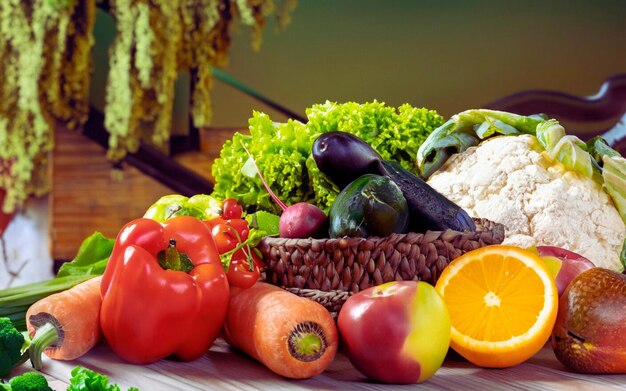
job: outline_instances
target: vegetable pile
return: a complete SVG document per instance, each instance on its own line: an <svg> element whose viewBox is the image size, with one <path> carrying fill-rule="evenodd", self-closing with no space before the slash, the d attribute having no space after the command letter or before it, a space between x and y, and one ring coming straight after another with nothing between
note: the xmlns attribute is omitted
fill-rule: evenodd
<svg viewBox="0 0 626 391"><path fill-rule="evenodd" d="M212 168L216 180L214 194L167 195L148 207L144 215L125 224L113 240L96 233L83 242L74 261L64 265L54 280L0 291L0 379L8 379L15 368L30 360L37 371L45 366L42 355L58 360L73 360L85 354L104 337L112 351L129 364L144 365L171 357L183 362L202 358L218 337L286 379L308 379L327 370L341 347L356 369L370 379L388 383L420 383L435 375L451 346L468 361L482 367L505 367L519 364L538 352L552 332L552 345L559 358L570 369L598 373L623 372L623 365L604 365L581 335L598 342L604 360L624 363L622 339L605 337L625 333L626 315L614 316L613 304L626 305L626 276L602 268L606 259L582 253L592 246L560 239L597 231L597 242L610 242L609 265L616 270L620 255L617 248L626 234L626 160L598 137L586 143L566 133L556 120L487 110L468 110L445 122L435 111L404 105L396 109L377 102L363 104L327 102L307 109L307 122L274 123L266 114L255 112L250 120L250 136L238 132L226 143ZM345 301L335 315L318 302L267 282L274 264L266 264L258 245L266 236L279 236L278 242L290 243L277 252L276 270L289 280L335 281ZM337 275L318 260L314 250L305 254L293 270L286 267L287 260L295 260L297 243L311 243L320 248L334 243L332 265L350 243L366 243L352 237L393 239L409 232L418 233L417 246L432 246L434 257L406 242L382 245L349 256ZM474 218L487 217L509 226L506 239L512 241L522 234L514 231L519 213L525 223L545 219L553 229L533 225L527 236L535 235L533 244L484 245L455 240L457 234L482 234ZM106 376L82 367L73 368L70 390L119 390ZM0 390L49 389L45 377L34 371L0 383ZM397 260L400 245L410 250L394 267L418 279L417 267L426 268L433 276L432 281L381 281L395 272L385 258ZM603 331L570 333L567 317L585 325L592 324ZM372 286L354 283L367 267L380 273ZM580 339L591 353L583 360L578 356ZM440 270L431 271L425 260L441 262ZM423 237L449 238L433 245ZM558 182L557 192L541 186ZM610 285L600 291L592 287Z"/></svg>

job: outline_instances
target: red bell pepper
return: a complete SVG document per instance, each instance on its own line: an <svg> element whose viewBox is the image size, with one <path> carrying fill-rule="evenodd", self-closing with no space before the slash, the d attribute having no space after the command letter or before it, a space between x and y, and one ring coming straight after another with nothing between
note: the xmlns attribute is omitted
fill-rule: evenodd
<svg viewBox="0 0 626 391"><path fill-rule="evenodd" d="M102 298L101 319L102 331L111 348L117 355L131 363L142 364L151 363L172 355L183 361L190 361L198 358L208 351L219 332L225 319L229 298L229 287L216 245L207 226L198 219L188 216L178 216L162 224L151 219L142 218L132 221L123 227L118 235L101 283Z"/></svg>

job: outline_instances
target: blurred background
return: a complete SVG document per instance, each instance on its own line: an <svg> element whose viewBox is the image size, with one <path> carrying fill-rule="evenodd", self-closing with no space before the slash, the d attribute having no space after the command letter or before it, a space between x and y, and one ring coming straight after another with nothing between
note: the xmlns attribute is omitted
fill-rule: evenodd
<svg viewBox="0 0 626 391"><path fill-rule="evenodd" d="M527 1L509 1L399 0L393 1L317 0L299 2L292 16L292 23L283 31L277 33L273 19L266 27L260 52L251 51L247 30L234 32L227 71L243 82L293 110L302 113L306 107L326 101L370 101L376 99L395 106L405 103L435 109L446 117L463 110L480 106L518 91L533 89L550 89L583 96L595 94L604 80L609 76L626 71L626 9L622 0L583 1L579 0ZM246 123L253 109L273 112L218 81L213 90L215 126L239 126ZM278 114L271 114L278 119L284 119Z"/></svg>
<svg viewBox="0 0 626 391"><path fill-rule="evenodd" d="M607 77L626 71L626 8L620 0L599 0L592 2L579 0L525 1L506 2L493 0L465 1L408 0L382 1L360 0L300 0L291 15L291 23L283 30L278 29L275 17L270 17L264 31L261 50L252 50L249 28L239 26L233 29L229 60L224 70L244 84L294 112L304 115L305 108L327 100L339 102L352 101L362 102L376 100L395 106L405 103L434 109L446 117L466 109L482 106L500 98L523 90L540 89L554 90L581 96L595 95ZM216 80L213 88L214 128L246 127L253 110L265 111L275 120L284 121L285 116L223 82ZM114 19L102 11L98 11L95 30L96 41L91 100L98 107L103 107L108 64L107 51L115 32ZM178 81L174 129L187 129L188 74L182 73Z"/></svg>

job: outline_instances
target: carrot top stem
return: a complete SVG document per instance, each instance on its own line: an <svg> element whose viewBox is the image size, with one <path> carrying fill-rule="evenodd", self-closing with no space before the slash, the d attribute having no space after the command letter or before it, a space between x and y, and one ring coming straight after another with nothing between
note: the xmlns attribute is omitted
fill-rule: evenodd
<svg viewBox="0 0 626 391"><path fill-rule="evenodd" d="M321 339L316 335L309 335L311 334L301 336L295 339L296 345L296 349L301 355L306 356L311 355L315 355L319 353L323 345Z"/></svg>
<svg viewBox="0 0 626 391"><path fill-rule="evenodd" d="M308 362L317 360L323 354L327 347L327 342L322 331L320 326L314 322L304 322L297 325L288 338L288 346L290 354L298 360Z"/></svg>
<svg viewBox="0 0 626 391"><path fill-rule="evenodd" d="M61 338L61 334L59 331L58 326L51 321L47 321L39 326L34 336L31 341L31 344L28 349L29 356L34 369L40 370L42 366L42 352L48 347L57 343Z"/></svg>

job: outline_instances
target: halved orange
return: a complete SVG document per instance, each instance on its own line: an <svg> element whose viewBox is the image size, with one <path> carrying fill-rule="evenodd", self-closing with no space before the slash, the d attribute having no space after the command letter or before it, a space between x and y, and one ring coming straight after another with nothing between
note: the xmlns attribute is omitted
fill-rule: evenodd
<svg viewBox="0 0 626 391"><path fill-rule="evenodd" d="M436 289L444 299L448 308L451 320L451 347L470 362L482 367L501 368L514 366L528 359L538 352L548 340L556 319L558 302L557 289L551 274L541 258L535 253L518 247L501 245L492 245L470 251L452 261L443 271L436 284Z"/></svg>

